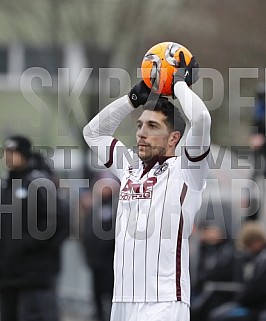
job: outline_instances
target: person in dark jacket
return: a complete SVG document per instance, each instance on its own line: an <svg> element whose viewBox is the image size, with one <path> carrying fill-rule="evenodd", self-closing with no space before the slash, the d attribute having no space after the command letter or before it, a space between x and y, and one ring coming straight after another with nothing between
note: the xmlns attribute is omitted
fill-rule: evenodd
<svg viewBox="0 0 266 321"><path fill-rule="evenodd" d="M80 199L81 208L83 215L83 224L82 241L86 262L92 274L93 297L96 309L95 314L96 321L108 321L110 318L114 279L113 274L113 262L115 238L115 216L118 199L119 184L116 179L105 172L95 176L93 188L85 192Z"/></svg>
<svg viewBox="0 0 266 321"><path fill-rule="evenodd" d="M265 310L266 294L266 236L265 232L259 223L250 221L244 224L240 232L240 243L243 249L252 255L252 273L250 273L250 277L244 282L242 291L238 294L232 302L229 302L211 311L208 321L257 321L261 313Z"/></svg>
<svg viewBox="0 0 266 321"><path fill-rule="evenodd" d="M55 321L59 319L56 290L56 282L60 267L60 250L63 240L68 236L68 221L64 203L60 197L53 173L48 167L40 155L32 153L30 140L22 136L12 136L5 140L4 145L6 164L8 169L7 176L1 180L1 216L0 259L0 299L1 321Z"/></svg>
<svg viewBox="0 0 266 321"><path fill-rule="evenodd" d="M234 280L235 270L237 261L235 257L235 248L234 244L230 238L227 238L227 234L221 225L212 223L205 222L198 227L199 237L199 255L197 267L197 277L192 287L191 314L191 321L197 321L204 320L208 311L222 304L230 299L230 292L218 291L213 290L208 292L205 288L209 285L218 284L222 282L230 282Z"/></svg>

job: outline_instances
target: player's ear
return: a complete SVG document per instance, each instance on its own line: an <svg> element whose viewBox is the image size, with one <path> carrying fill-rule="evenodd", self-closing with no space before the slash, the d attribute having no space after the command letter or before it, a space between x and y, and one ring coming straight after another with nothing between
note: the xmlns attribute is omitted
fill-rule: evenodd
<svg viewBox="0 0 266 321"><path fill-rule="evenodd" d="M181 137L181 135L179 131L174 131L173 133L172 131L169 137L169 146L172 147L176 146L178 143Z"/></svg>

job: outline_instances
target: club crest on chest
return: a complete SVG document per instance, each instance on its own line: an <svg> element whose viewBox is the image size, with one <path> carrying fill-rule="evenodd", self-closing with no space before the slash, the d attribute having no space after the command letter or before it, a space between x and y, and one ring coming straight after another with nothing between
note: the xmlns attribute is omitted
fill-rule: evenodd
<svg viewBox="0 0 266 321"><path fill-rule="evenodd" d="M154 173L155 176L161 175L163 173L168 169L169 165L168 163L162 163L164 164L160 165L160 167L155 170Z"/></svg>

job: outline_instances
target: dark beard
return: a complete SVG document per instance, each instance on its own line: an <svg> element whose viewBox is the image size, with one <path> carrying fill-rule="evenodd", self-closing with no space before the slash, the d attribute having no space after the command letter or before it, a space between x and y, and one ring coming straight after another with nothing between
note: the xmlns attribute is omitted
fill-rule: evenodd
<svg viewBox="0 0 266 321"><path fill-rule="evenodd" d="M147 163L151 161L154 157L163 156L165 155L166 151L167 150L163 147L159 147L155 146L152 147L150 146L148 147L152 149L152 150L156 149L156 153L151 153L151 154L147 156L143 155L145 156L140 156L138 150L137 151L138 157L145 163Z"/></svg>

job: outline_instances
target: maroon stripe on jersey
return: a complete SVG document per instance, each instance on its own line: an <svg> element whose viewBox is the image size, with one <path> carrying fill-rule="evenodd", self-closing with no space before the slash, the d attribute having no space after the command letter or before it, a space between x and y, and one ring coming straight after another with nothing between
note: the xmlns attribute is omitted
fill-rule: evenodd
<svg viewBox="0 0 266 321"><path fill-rule="evenodd" d="M129 209L130 207L129 215L127 220L127 224L123 240L123 245L122 262L122 273L121 278L122 288L121 292L122 290L122 301L123 303L124 291L124 277L125 261L125 251L126 237L128 229L130 219L131 209L130 202L129 205Z"/></svg>
<svg viewBox="0 0 266 321"><path fill-rule="evenodd" d="M152 193L151 199L150 201L149 208L146 220L146 229L145 234L146 232L145 239L145 270L144 274L146 276L144 277L145 281L145 303L147 300L147 259L148 241L148 234L149 222L151 211L151 204L152 206L153 197L154 193Z"/></svg>
<svg viewBox="0 0 266 321"><path fill-rule="evenodd" d="M121 224L121 222L118 223L118 221L121 221L121 218L123 214L123 203L121 206L121 212L117 212L116 224ZM117 275L118 275L118 267L121 263L119 260L119 265L116 258L116 262L115 262L116 267L116 271L113 272ZM118 284L114 285L114 296L116 296L116 292L120 291L118 289L118 285L116 285ZM121 288L122 298L123 296L123 280L121 283ZM124 263L124 252L123 254L123 265ZM123 278L123 268L122 270L122 280Z"/></svg>
<svg viewBox="0 0 266 321"><path fill-rule="evenodd" d="M138 202L138 208L137 212L138 212L136 219L136 224L134 233L134 237L133 252L133 273L132 277L133 291L133 302L135 302L135 254L136 244L136 240L137 234L136 236L137 230L137 223L139 219L140 212L139 205L139 199Z"/></svg>
<svg viewBox="0 0 266 321"><path fill-rule="evenodd" d="M158 251L157 268L157 302L159 302L159 270L160 260L161 246L162 236L163 218L164 218L163 216L165 212L165 208L164 210L166 200L168 187L170 174L170 170L168 167L168 171L167 180L165 186L165 191L164 196L162 200L162 211L160 227L160 232L159 247Z"/></svg>
<svg viewBox="0 0 266 321"><path fill-rule="evenodd" d="M188 161L194 162L198 162L202 160L208 155L210 151L210 147L209 147L206 152L199 156L195 157L191 157L188 153L187 149L185 147L185 151L186 157L190 160Z"/></svg>
<svg viewBox="0 0 266 321"><path fill-rule="evenodd" d="M117 139L113 139L112 143L111 141L109 156L109 161L103 165L107 168L110 168L112 166L113 162L113 156L114 148L118 140Z"/></svg>
<svg viewBox="0 0 266 321"><path fill-rule="evenodd" d="M180 283L181 273L181 248L182 244L183 224L183 218L182 207L187 191L187 185L184 183L181 193L180 198L181 209L179 225L178 236L177 241L176 260L176 296L178 301L181 301L181 287Z"/></svg>

